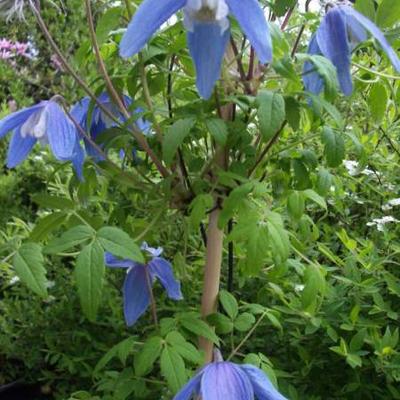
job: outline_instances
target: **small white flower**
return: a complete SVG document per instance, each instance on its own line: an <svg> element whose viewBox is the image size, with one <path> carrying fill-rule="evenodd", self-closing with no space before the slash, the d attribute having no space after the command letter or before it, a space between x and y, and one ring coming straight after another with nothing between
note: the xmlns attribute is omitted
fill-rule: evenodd
<svg viewBox="0 0 400 400"><path fill-rule="evenodd" d="M395 198L390 200L389 199L388 204L391 206L399 206L400 204L400 198Z"/></svg>
<svg viewBox="0 0 400 400"><path fill-rule="evenodd" d="M395 218L392 216L385 216L381 218L376 218L371 221L367 223L367 226L376 226L378 231L382 232L383 230L384 232L384 225L388 224L389 223L399 223L400 221Z"/></svg>
<svg viewBox="0 0 400 400"><path fill-rule="evenodd" d="M298 292L302 292L304 290L305 286L306 285L300 284L296 284L294 288L295 291Z"/></svg>
<svg viewBox="0 0 400 400"><path fill-rule="evenodd" d="M349 175L354 176L358 175L359 174L358 167L359 165L357 161L351 160L344 160L343 163L349 174Z"/></svg>
<svg viewBox="0 0 400 400"><path fill-rule="evenodd" d="M14 285L20 281L20 278L18 276L14 276L14 277L10 279L9 283L10 285Z"/></svg>

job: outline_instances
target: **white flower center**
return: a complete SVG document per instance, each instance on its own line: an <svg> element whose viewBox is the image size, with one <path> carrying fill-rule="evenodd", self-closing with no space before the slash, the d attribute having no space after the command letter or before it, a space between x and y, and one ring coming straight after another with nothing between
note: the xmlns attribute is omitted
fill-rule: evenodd
<svg viewBox="0 0 400 400"><path fill-rule="evenodd" d="M228 18L229 10L225 0L187 0L184 10L184 25L189 31L193 31L194 24L195 22L218 23L221 28L221 33L224 33L229 26L229 22Z"/></svg>
<svg viewBox="0 0 400 400"><path fill-rule="evenodd" d="M30 116L21 127L21 136L24 138L30 136L39 140L43 139L44 141L46 137L47 121L47 112L45 107L44 107Z"/></svg>

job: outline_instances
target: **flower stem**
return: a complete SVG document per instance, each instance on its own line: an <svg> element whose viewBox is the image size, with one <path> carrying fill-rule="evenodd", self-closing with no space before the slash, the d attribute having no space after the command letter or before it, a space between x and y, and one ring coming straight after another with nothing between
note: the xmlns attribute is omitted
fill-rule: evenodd
<svg viewBox="0 0 400 400"><path fill-rule="evenodd" d="M223 231L218 226L218 221L221 209L217 208L210 213L207 239L206 262L204 274L204 284L201 305L201 313L204 319L205 318L216 311L217 299L219 291L221 270L223 245ZM213 344L211 341L201 337L200 340L200 347L205 353L205 363L211 362L213 358Z"/></svg>

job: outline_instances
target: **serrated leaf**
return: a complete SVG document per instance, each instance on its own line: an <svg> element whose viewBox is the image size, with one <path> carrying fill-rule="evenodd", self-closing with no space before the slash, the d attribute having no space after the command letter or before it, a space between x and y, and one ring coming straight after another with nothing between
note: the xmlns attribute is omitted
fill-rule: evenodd
<svg viewBox="0 0 400 400"><path fill-rule="evenodd" d="M107 352L99 361L96 365L93 373L96 374L101 370L114 358L118 356L123 362L131 351L133 346L134 340L133 336L129 338L125 339L121 342L115 345L109 350Z"/></svg>
<svg viewBox="0 0 400 400"><path fill-rule="evenodd" d="M68 250L93 238L95 233L93 229L85 225L79 225L72 228L67 231L59 238L53 240L44 248L44 252L48 254L53 254L61 252Z"/></svg>
<svg viewBox="0 0 400 400"><path fill-rule="evenodd" d="M127 233L120 229L115 227L102 227L97 233L97 237L99 241L105 250L122 259L128 259L136 261L144 264L144 259L139 247L134 241Z"/></svg>
<svg viewBox="0 0 400 400"><path fill-rule="evenodd" d="M326 210L327 209L327 205L325 199L318 194L313 190L312 189L308 189L303 192L306 197L312 201L317 204L322 208Z"/></svg>
<svg viewBox="0 0 400 400"><path fill-rule="evenodd" d="M201 336L211 341L215 344L219 344L219 339L216 335L211 327L207 323L200 319L190 315L186 315L179 318L180 323L184 328L198 336Z"/></svg>
<svg viewBox="0 0 400 400"><path fill-rule="evenodd" d="M251 314L246 312L239 315L234 322L235 329L236 329L241 332L246 332L251 329L255 322L255 317Z"/></svg>
<svg viewBox="0 0 400 400"><path fill-rule="evenodd" d="M83 248L77 259L75 270L75 277L82 309L85 315L89 320L94 321L96 317L98 308L101 304L103 283L105 271L104 258L104 252L102 247L98 241L95 241Z"/></svg>
<svg viewBox="0 0 400 400"><path fill-rule="evenodd" d="M49 233L58 228L65 222L68 217L68 214L61 212L55 212L48 215L39 220L32 231L30 235L30 240L35 241L39 241L45 238Z"/></svg>
<svg viewBox="0 0 400 400"><path fill-rule="evenodd" d="M161 371L162 375L166 378L168 385L172 391L174 393L178 392L181 387L186 383L187 377L185 366L183 359L176 349L166 345L161 354L160 363Z"/></svg>
<svg viewBox="0 0 400 400"><path fill-rule="evenodd" d="M219 294L219 299L223 307L223 308L230 318L233 320L237 317L238 313L238 304L234 296L230 293L224 290L221 290Z"/></svg>
<svg viewBox="0 0 400 400"><path fill-rule="evenodd" d="M163 144L163 158L166 164L170 165L179 147L183 142L184 140L189 134L195 123L195 119L191 118L187 118L180 120L176 121L168 130L164 137Z"/></svg>
<svg viewBox="0 0 400 400"><path fill-rule="evenodd" d="M207 119L205 122L208 130L215 141L222 146L226 144L228 133L228 129L225 121L221 119L217 118L210 118L212 119Z"/></svg>
<svg viewBox="0 0 400 400"><path fill-rule="evenodd" d="M345 143L343 137L332 129L328 127L324 127L322 135L322 140L325 146L325 150L324 150L328 166L333 167L338 167L342 162L345 156Z"/></svg>
<svg viewBox="0 0 400 400"><path fill-rule="evenodd" d="M273 92L269 91L263 91L257 98L259 104L258 111L258 116L260 127L261 133L263 137L266 141L272 138L279 130L282 126L285 120L285 101L282 95L278 93Z"/></svg>
<svg viewBox="0 0 400 400"><path fill-rule="evenodd" d="M166 337L166 342L169 344L185 359L199 365L203 362L203 358L201 354L194 345L186 341L186 340L180 333L176 331L171 331Z"/></svg>
<svg viewBox="0 0 400 400"><path fill-rule="evenodd" d="M134 359L134 363L135 373L139 376L143 376L151 371L155 362L159 357L161 353L163 341L161 337L152 337L146 341L143 347L140 352L136 355Z"/></svg>
<svg viewBox="0 0 400 400"><path fill-rule="evenodd" d="M304 197L302 193L298 191L294 191L288 196L287 201L287 209L290 216L295 220L299 220L302 216L304 212L305 208L305 204Z"/></svg>
<svg viewBox="0 0 400 400"><path fill-rule="evenodd" d="M32 200L39 205L44 208L58 209L62 210L67 209L74 209L75 207L75 203L71 200L63 197L55 196L44 193L39 193L41 194L36 194L32 196Z"/></svg>
<svg viewBox="0 0 400 400"><path fill-rule="evenodd" d="M267 225L270 238L270 245L272 250L273 256L277 264L281 264L288 258L290 249L290 244L288 235L286 231L283 226L281 218L278 214L270 212L268 215L268 220Z"/></svg>
<svg viewBox="0 0 400 400"><path fill-rule="evenodd" d="M42 248L38 244L32 243L26 243L19 248L13 259L13 265L16 272L21 281L29 287L35 293L42 297L47 297L47 286L46 271L44 267L44 261L42 253Z"/></svg>

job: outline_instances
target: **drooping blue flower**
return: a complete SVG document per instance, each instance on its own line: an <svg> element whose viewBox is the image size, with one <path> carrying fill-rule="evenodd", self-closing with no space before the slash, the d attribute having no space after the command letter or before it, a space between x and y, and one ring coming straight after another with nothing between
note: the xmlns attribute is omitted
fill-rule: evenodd
<svg viewBox="0 0 400 400"><path fill-rule="evenodd" d="M130 326L134 325L138 319L147 309L151 301L151 295L149 285L153 285L155 280L159 280L162 285L165 289L169 298L176 300L180 300L183 298L181 293L180 282L175 279L171 264L166 260L160 256L164 250L160 247L156 249L149 247L145 242L141 248L148 252L152 258L147 264L143 264L127 259L122 260L109 253L105 253L105 262L108 267L115 268L123 268L127 269L127 273L123 287L124 307L124 312L126 324Z"/></svg>
<svg viewBox="0 0 400 400"><path fill-rule="evenodd" d="M174 398L174 400L186 400L197 399L199 395L202 400L255 400L288 400L278 392L263 371L250 364L239 365L226 361L219 361L210 363L200 370L201 371L189 381Z"/></svg>
<svg viewBox="0 0 400 400"><path fill-rule="evenodd" d="M184 24L188 32L188 46L196 68L197 78L197 87L201 96L206 99L210 97L215 83L219 78L224 54L230 35L230 25L228 17L230 13L236 18L262 63L269 63L272 59L272 47L269 29L264 13L257 0L144 0L137 10L122 39L120 47L120 53L122 57L129 57L139 52L159 27L175 13L182 9L184 13Z"/></svg>
<svg viewBox="0 0 400 400"><path fill-rule="evenodd" d="M95 102L91 108L91 100L89 97L85 97L76 103L71 110L71 114L76 121L77 121L84 131L88 133L93 141L96 142L98 136L106 130L117 126L117 123L110 118ZM122 124L126 123L128 121L118 108L111 100L108 94L104 92L96 99L104 107ZM87 153L97 161L104 159L89 141L84 139L85 146ZM139 129L145 134L149 134L151 126L149 122L140 117L134 121ZM133 102L129 96L124 95L123 98L124 103L127 109L131 109ZM140 108L136 108L133 112L138 115L144 111Z"/></svg>
<svg viewBox="0 0 400 400"><path fill-rule="evenodd" d="M7 157L7 168L14 168L27 158L34 145L38 142L43 145L48 144L54 156L61 161L71 161L79 178L82 179L83 166L85 154L79 142L79 136L76 128L60 106L54 100L48 100L16 112L9 115L0 121L0 139L5 136L8 132L14 131L9 145Z"/></svg>
<svg viewBox="0 0 400 400"><path fill-rule="evenodd" d="M364 41L368 38L367 32L369 32L378 42L387 55L397 72L400 72L400 60L398 56L386 39L384 35L376 25L363 15L348 5L339 5L330 9L322 21L316 33L312 38L309 45L308 53L314 55L322 55L329 59L336 68L338 79L342 92L346 95L351 95L353 87L351 75L351 51L360 43ZM306 62L304 66L304 83L306 90L312 93L317 94L321 93L324 87L324 82L317 72L313 71L314 67L311 62Z"/></svg>

